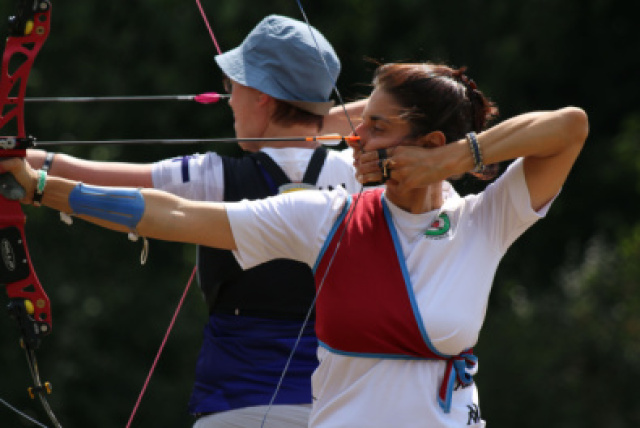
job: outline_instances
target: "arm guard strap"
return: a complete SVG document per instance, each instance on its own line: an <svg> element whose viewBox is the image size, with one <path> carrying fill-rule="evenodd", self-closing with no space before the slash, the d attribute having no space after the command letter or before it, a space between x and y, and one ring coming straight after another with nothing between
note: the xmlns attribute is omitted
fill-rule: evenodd
<svg viewBox="0 0 640 428"><path fill-rule="evenodd" d="M145 209L145 202L140 190L135 188L127 188L95 186L79 183L71 192L69 196L69 203L75 215L86 215L125 226L134 231L142 217Z"/></svg>

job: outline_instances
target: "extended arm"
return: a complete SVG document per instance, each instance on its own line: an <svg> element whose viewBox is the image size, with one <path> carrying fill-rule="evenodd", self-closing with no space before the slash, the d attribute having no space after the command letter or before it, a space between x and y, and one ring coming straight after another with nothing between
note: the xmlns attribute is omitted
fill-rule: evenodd
<svg viewBox="0 0 640 428"><path fill-rule="evenodd" d="M518 116L512 121L506 121L503 126L491 128L477 139L482 148L486 163L495 163L520 157L525 157L524 165L525 175L531 199L532 207L537 210L550 201L560 190L585 143L588 133L588 122L586 112L577 108L566 108L553 112L532 113Z"/></svg>
<svg viewBox="0 0 640 428"><path fill-rule="evenodd" d="M49 171L50 175L56 176L98 185L111 186L125 186L149 188L153 187L151 171L153 164L142 164L107 162L91 161L85 160L60 153L56 153ZM27 160L33 168L38 169L42 167L47 153L42 150L27 150Z"/></svg>
<svg viewBox="0 0 640 428"><path fill-rule="evenodd" d="M144 200L143 215L135 227L135 231L142 236L170 241L191 243L232 250L236 248L224 204L186 200L162 191L151 189L136 190L132 188L132 192L140 192ZM47 178L41 204L63 212L72 214L73 210L69 202L69 196L79 183L68 179L51 176ZM0 161L0 172L10 171L25 189L27 197L21 202L31 203L38 181L38 173L19 158ZM80 215L79 217L96 224L117 231L130 232L131 229L122 225L88 216ZM123 210L127 209L126 202Z"/></svg>

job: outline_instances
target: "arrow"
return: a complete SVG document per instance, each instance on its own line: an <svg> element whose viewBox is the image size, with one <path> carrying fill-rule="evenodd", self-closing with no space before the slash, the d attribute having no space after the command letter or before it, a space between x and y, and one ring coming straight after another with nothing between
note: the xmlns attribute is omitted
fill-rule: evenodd
<svg viewBox="0 0 640 428"><path fill-rule="evenodd" d="M218 102L221 99L229 98L230 94L219 94L215 92L211 92L194 95L168 95L146 96L117 96L95 97L35 97L25 98L24 101L33 103L38 102L42 103L49 102L76 103L101 102L145 101L194 101L201 104L210 104ZM10 98L9 102L14 101Z"/></svg>
<svg viewBox="0 0 640 428"><path fill-rule="evenodd" d="M100 140L46 141L39 142L34 139L18 139L10 137L0 137L0 149L13 150L53 146L110 145L164 144L187 144L220 143L257 142L318 142L328 146L336 146L342 143L352 142L361 140L359 136L343 136L336 134L331 134L322 136L302 137L241 138L214 138L192 139L124 139Z"/></svg>

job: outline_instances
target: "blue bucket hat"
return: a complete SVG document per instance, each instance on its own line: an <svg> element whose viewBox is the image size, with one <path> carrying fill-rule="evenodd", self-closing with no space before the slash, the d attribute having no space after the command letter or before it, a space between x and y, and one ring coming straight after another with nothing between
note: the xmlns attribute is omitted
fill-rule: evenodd
<svg viewBox="0 0 640 428"><path fill-rule="evenodd" d="M284 16L270 15L262 20L249 34L239 46L214 58L224 74L234 81L262 92L313 114L326 115L334 104L329 98L340 71L340 62L333 48L323 35L314 28L310 30L307 24ZM321 59L320 53L326 64Z"/></svg>

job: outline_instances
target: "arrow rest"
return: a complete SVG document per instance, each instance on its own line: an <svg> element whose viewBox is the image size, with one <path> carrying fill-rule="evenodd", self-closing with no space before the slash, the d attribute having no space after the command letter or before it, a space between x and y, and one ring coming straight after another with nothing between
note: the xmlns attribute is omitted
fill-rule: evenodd
<svg viewBox="0 0 640 428"><path fill-rule="evenodd" d="M21 138L19 137L0 137L0 149L7 150L26 150L24 149L35 147L36 138L30 136ZM10 157L9 155L4 157Z"/></svg>

